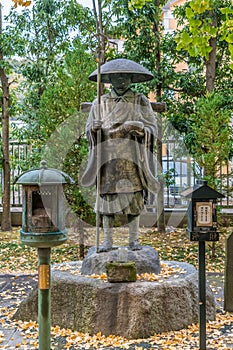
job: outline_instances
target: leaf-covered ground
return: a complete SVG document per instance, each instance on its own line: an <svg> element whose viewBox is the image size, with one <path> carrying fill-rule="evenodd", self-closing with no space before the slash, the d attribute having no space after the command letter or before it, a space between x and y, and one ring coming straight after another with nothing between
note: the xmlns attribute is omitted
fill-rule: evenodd
<svg viewBox="0 0 233 350"><path fill-rule="evenodd" d="M198 243L189 242L184 229L179 229L173 230L170 228L168 233L159 233L153 229L141 229L140 240L141 244L145 245L149 245L156 249L159 253L161 260L172 260L191 263L197 268L198 260ZM0 233L1 238L0 245L0 273L17 273L21 272L26 273L33 272L37 272L37 249L26 246L20 242L19 235L19 229L16 229L11 232ZM215 242L214 253L213 250L213 243L206 242L206 267L207 271L218 272L224 273L225 245L226 236L231 232L231 228L221 230L219 242ZM79 255L79 248L78 244L79 238L77 234L71 232L68 242L58 247L52 248L51 263L60 263L66 261L71 261L80 260ZM119 229L114 238L117 244L127 244L125 229ZM91 228L90 236L93 236L94 232ZM93 240L90 241L94 244Z"/></svg>
<svg viewBox="0 0 233 350"><path fill-rule="evenodd" d="M0 349L38 349L38 325L34 322L14 322L13 316L18 305L36 282L37 278L37 250L23 245L19 239L19 232L16 228L13 232L1 233L0 252L0 273L3 279L7 273L10 281L9 285L1 294L3 302L0 306ZM199 348L198 325L194 324L187 329L179 331L153 335L148 339L128 340L120 337L112 336L106 337L100 333L94 336L56 327L52 328L51 349L121 349L132 349L136 350L147 349L186 350ZM216 321L207 323L207 349L233 349L233 314L224 312L222 306L222 278L224 270L224 262L225 240L232 228L221 230L220 241L216 243L214 249L211 242L206 244L206 266L208 275L212 272L211 283L218 305ZM159 252L161 260L185 261L197 266L198 244L190 242L186 237L185 230L181 229L174 230L170 229L168 233L160 234L154 230L142 229L140 239L142 244L151 245ZM57 263L79 260L78 236L71 233L69 241L61 246L52 249L51 259L52 264ZM4 343L8 329L13 329L21 335L20 341L12 347ZM117 245L125 240L125 232L116 234ZM22 277L27 274L27 278Z"/></svg>

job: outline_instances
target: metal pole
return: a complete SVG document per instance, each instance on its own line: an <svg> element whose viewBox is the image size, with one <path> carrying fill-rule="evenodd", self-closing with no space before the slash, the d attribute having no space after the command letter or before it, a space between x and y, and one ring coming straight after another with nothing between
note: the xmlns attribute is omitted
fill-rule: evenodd
<svg viewBox="0 0 233 350"><path fill-rule="evenodd" d="M38 297L38 312L39 334L39 350L50 350L51 336L50 337L51 325L51 296L50 283L51 279L50 264L50 258L51 248L38 248L39 272Z"/></svg>
<svg viewBox="0 0 233 350"><path fill-rule="evenodd" d="M205 241L199 241L199 250L198 254L199 268L199 346L200 350L206 350L206 282L205 261Z"/></svg>

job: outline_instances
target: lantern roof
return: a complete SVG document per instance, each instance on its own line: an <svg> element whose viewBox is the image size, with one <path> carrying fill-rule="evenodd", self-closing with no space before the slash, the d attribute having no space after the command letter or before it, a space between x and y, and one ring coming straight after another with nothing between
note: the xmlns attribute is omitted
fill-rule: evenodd
<svg viewBox="0 0 233 350"><path fill-rule="evenodd" d="M73 184L74 180L67 174L59 170L51 168L48 168L47 165L46 161L42 160L40 164L42 166L38 169L32 169L23 173L17 178L16 182L17 184L26 185L45 185L64 184L68 183L69 184Z"/></svg>
<svg viewBox="0 0 233 350"><path fill-rule="evenodd" d="M225 196L219 192L207 185L207 181L199 180L193 187L189 188L181 193L182 196L187 198L200 199L211 199L224 198Z"/></svg>
<svg viewBox="0 0 233 350"><path fill-rule="evenodd" d="M130 75L131 79L131 83L135 83L144 82L154 79L154 75L147 69L140 64L131 60L123 58L118 58L107 62L100 67L101 81L103 83L111 83L110 76L113 74L118 74L122 73ZM90 74L88 78L89 78L89 80L97 82L97 80L98 70L96 70Z"/></svg>

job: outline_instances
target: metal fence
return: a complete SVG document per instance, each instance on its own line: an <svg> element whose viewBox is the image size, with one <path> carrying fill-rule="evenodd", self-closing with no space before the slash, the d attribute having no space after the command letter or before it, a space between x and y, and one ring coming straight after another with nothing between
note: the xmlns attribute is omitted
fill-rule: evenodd
<svg viewBox="0 0 233 350"><path fill-rule="evenodd" d="M165 175L165 180L168 173L170 182L165 182L164 197L165 206L170 207L182 207L187 206L187 202L181 195L184 190L196 183L196 180L202 178L204 174L204 169L199 167L190 156L185 148L182 144L182 140L172 138L164 143L165 153L163 157L163 164L162 168ZM218 174L218 190L225 195L225 199L221 199L221 205L226 206L233 206L233 199L232 162L227 165L222 166Z"/></svg>
<svg viewBox="0 0 233 350"><path fill-rule="evenodd" d="M188 187L193 186L196 180L194 173L198 173L200 170L193 171L195 165L192 159L187 155L180 151L180 143L175 139L164 142L163 147L163 160L162 169L165 179L164 198L165 206L172 208L187 207L187 202L181 195L182 191ZM19 174L28 169L26 167L27 162L32 151L31 145L14 142L10 142L11 171L11 206L21 206L22 202L21 187L14 183ZM222 187L221 189L226 196L222 203L224 205L233 205L233 195L231 190L232 183L231 170L227 167L220 171L219 178L221 179ZM148 201L148 206L153 212L153 208L156 208L156 196L149 194ZM3 175L1 170L0 172L0 194L2 194L3 189ZM0 207L2 204L2 195L0 197Z"/></svg>
<svg viewBox="0 0 233 350"><path fill-rule="evenodd" d="M10 152L11 174L11 205L14 206L21 206L22 204L22 200L21 189L19 185L15 184L15 181L18 176L22 171L26 170L25 165L31 153L32 149L31 145L24 143L20 143L12 141L10 143ZM1 169L0 174L0 205L2 205L2 194L4 190L3 173Z"/></svg>

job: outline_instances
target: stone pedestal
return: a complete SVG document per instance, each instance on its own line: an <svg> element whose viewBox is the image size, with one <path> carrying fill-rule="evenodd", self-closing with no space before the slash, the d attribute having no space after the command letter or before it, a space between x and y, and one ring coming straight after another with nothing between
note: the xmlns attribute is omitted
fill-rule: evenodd
<svg viewBox="0 0 233 350"><path fill-rule="evenodd" d="M179 267L183 269L182 273L176 272L166 279L152 282L138 280L133 283L110 283L104 280L80 275L76 275L80 266L78 261L63 265L65 271L55 269L52 273L52 324L90 334L101 333L107 336L111 334L132 338L146 338L156 333L179 330L185 328L194 323L198 322L198 277L196 269L190 264L174 262L165 262L170 266ZM20 305L15 317L24 321L37 320L37 287ZM207 285L207 320L215 320L215 303L213 293Z"/></svg>
<svg viewBox="0 0 233 350"><path fill-rule="evenodd" d="M128 254L127 261L134 261L136 264L137 274L148 273L153 273L158 274L160 271L160 264L158 252L153 249L152 247L148 246L142 246L142 249L134 251L128 250ZM89 250L87 255L83 261L81 273L85 275L97 274L106 273L106 268L105 266L107 261L118 261L118 250L117 248L108 252L96 253L95 247L89 248Z"/></svg>

